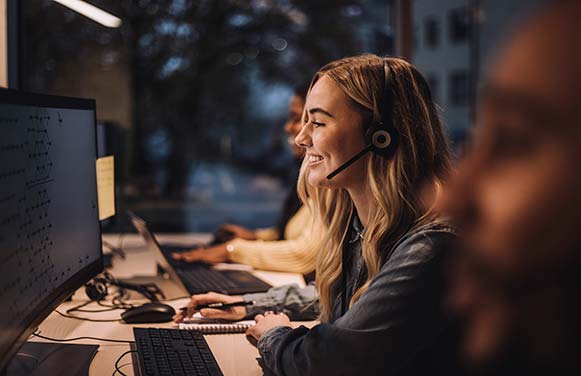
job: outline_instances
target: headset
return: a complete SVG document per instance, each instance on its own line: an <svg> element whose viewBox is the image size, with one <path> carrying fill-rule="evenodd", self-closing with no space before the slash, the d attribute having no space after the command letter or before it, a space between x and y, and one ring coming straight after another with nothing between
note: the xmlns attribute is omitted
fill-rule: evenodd
<svg viewBox="0 0 581 376"><path fill-rule="evenodd" d="M96 278L85 285L85 292L87 296L92 301L100 301L104 299L108 295L108 291L106 281L100 278Z"/></svg>
<svg viewBox="0 0 581 376"><path fill-rule="evenodd" d="M384 79L383 102L385 103L383 111L381 111L381 121L371 124L365 133L365 139L366 147L327 176L326 178L330 180L363 156L370 151L375 154L387 158L392 158L396 150L399 143L399 134L393 125L393 99L392 92L388 84L388 79L392 70L387 60L384 57Z"/></svg>
<svg viewBox="0 0 581 376"><path fill-rule="evenodd" d="M152 302L159 302L158 294L164 300L166 297L156 284L152 283L136 284L118 280L114 278L107 273L106 272L103 278L97 277L85 285L85 292L91 301L100 301L106 298L108 294L108 290L107 285L115 286L121 289L132 290L137 292L144 296Z"/></svg>
<svg viewBox="0 0 581 376"><path fill-rule="evenodd" d="M370 152L385 158L392 158L396 151L399 143L399 133L395 128L393 124L393 100L392 91L389 86L388 81L389 75L393 72L387 60L384 57L384 78L383 101L385 104L381 116L380 122L371 124L365 133L365 141L367 146L361 151L328 175L326 179L330 180L368 152ZM344 315L347 309L347 275L345 269L348 257L344 249L342 252L342 268L341 277L343 289L341 296L341 314ZM361 276L357 275L357 279Z"/></svg>

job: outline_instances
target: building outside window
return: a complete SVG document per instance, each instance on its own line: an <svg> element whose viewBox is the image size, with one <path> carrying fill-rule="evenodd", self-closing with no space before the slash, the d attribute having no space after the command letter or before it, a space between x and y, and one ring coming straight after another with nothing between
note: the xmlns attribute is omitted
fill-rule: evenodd
<svg viewBox="0 0 581 376"><path fill-rule="evenodd" d="M430 73L426 74L428 84L434 101L439 102L440 97L439 96L439 81L437 75L433 73Z"/></svg>
<svg viewBox="0 0 581 376"><path fill-rule="evenodd" d="M424 37L425 43L428 48L437 48L440 38L440 26L437 19L432 16L430 16L425 19L424 24Z"/></svg>
<svg viewBox="0 0 581 376"><path fill-rule="evenodd" d="M449 75L449 99L450 103L454 106L464 106L468 104L470 99L469 82L469 76L467 70L458 70L452 71Z"/></svg>
<svg viewBox="0 0 581 376"><path fill-rule="evenodd" d="M469 13L468 8L464 7L459 7L450 10L448 15L449 37L450 42L454 44L463 43L468 41L470 34L470 28L471 22Z"/></svg>

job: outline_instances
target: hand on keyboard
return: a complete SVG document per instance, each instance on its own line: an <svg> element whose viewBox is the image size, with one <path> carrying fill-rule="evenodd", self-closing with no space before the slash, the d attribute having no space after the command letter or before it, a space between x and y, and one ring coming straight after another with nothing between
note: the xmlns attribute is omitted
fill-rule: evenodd
<svg viewBox="0 0 581 376"><path fill-rule="evenodd" d="M223 243L234 238L239 238L247 240L255 240L257 239L255 231L246 228L242 226L231 224L223 224L216 232L214 237L224 239Z"/></svg>
<svg viewBox="0 0 581 376"><path fill-rule="evenodd" d="M226 248L226 244L221 244L206 248L201 248L179 253L172 253L172 258L176 260L180 260L188 262L198 262L200 261L208 263L218 263L223 262L228 260L228 252Z"/></svg>

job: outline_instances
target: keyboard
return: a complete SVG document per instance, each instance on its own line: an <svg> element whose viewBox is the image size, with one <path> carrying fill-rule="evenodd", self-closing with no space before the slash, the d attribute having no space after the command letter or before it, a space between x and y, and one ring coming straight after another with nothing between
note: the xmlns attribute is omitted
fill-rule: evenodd
<svg viewBox="0 0 581 376"><path fill-rule="evenodd" d="M231 270L214 270L209 265L201 263L190 263L174 260L171 256L171 252L180 252L191 249L190 247L172 246L163 245L162 251L168 261L173 267L184 285L190 294L202 294L212 291L230 295L237 295L249 293L264 292L271 288L271 285L256 277L247 271Z"/></svg>
<svg viewBox="0 0 581 376"><path fill-rule="evenodd" d="M220 292L229 291L229 289L236 288L236 286L233 282L226 278L221 274L203 267L198 268L178 269L176 267L176 272L190 294L199 294L211 291Z"/></svg>
<svg viewBox="0 0 581 376"><path fill-rule="evenodd" d="M146 376L201 375L206 376L223 375L207 343L200 332L189 330L142 328L133 328L141 375Z"/></svg>

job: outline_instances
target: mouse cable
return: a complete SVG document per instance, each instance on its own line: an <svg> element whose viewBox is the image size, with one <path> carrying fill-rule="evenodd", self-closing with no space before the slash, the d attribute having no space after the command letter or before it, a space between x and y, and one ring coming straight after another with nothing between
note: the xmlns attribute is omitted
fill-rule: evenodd
<svg viewBox="0 0 581 376"><path fill-rule="evenodd" d="M126 304L121 305L119 304L110 305L104 304L100 301L93 301L89 300L89 301L83 303L68 309L64 313L68 315L72 312L98 313L103 312L107 312L117 310L126 310L134 307L134 306ZM82 308L93 302L95 302L100 306L105 308L102 309L82 309Z"/></svg>
<svg viewBox="0 0 581 376"><path fill-rule="evenodd" d="M174 301L182 299L190 299L191 297L191 295L186 295L188 296L184 296L168 299L161 299L160 302L167 302Z"/></svg>
<svg viewBox="0 0 581 376"><path fill-rule="evenodd" d="M34 336L47 340L57 342L68 342L87 339L90 340L94 340L107 342L124 343L130 343L128 344L134 343L134 341L120 340L111 339L107 339L95 337L86 336L64 339L59 339L48 337L45 336L40 334L40 332L34 332L30 335Z"/></svg>
<svg viewBox="0 0 581 376"><path fill-rule="evenodd" d="M85 321L94 322L119 322L123 320L121 319L93 319L82 317L71 315L66 314L61 312L57 310L53 311L55 312L63 317Z"/></svg>
<svg viewBox="0 0 581 376"><path fill-rule="evenodd" d="M119 363L124 356L128 354L138 352L135 350L129 350L120 355L115 362L115 369L112 375L113 376L117 373L118 373L122 376L127 376L126 374L122 372L119 366Z"/></svg>

